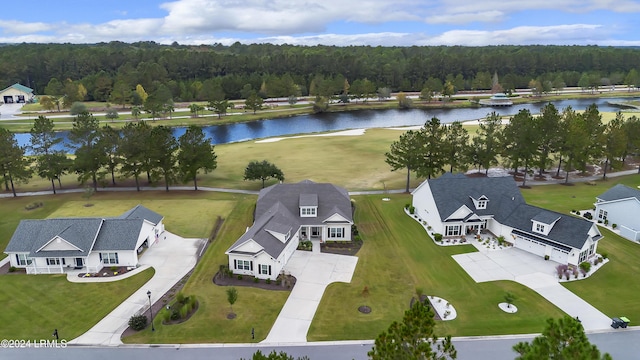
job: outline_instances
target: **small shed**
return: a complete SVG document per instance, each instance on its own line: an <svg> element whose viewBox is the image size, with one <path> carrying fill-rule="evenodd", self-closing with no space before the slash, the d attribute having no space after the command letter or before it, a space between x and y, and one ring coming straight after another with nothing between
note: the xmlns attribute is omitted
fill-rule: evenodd
<svg viewBox="0 0 640 360"><path fill-rule="evenodd" d="M33 89L20 84L16 83L0 91L0 103L10 104L19 103L26 103L32 101L34 97Z"/></svg>

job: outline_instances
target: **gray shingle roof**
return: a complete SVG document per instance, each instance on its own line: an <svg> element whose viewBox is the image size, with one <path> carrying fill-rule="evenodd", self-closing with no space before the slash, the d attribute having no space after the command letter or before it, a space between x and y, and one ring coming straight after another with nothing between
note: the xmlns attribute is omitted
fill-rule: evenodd
<svg viewBox="0 0 640 360"><path fill-rule="evenodd" d="M524 199L511 177L503 177L491 178L487 177L477 178L470 178L460 174L453 175L448 173L436 179L430 179L428 182L435 200L441 219L446 219L463 205L465 205L474 212L480 216L487 215L493 215L496 220L501 221L510 215L514 208L521 204L525 203ZM477 198L484 194L488 199L487 205L486 209L476 209L471 197L472 193Z"/></svg>
<svg viewBox="0 0 640 360"><path fill-rule="evenodd" d="M318 206L318 195L316 194L300 194L299 201L299 205L302 206Z"/></svg>
<svg viewBox="0 0 640 360"><path fill-rule="evenodd" d="M5 250L6 253L27 252L33 257L63 257L86 256L92 251L97 250L101 251L112 250L134 250L143 222L147 220L155 224L162 220L162 216L142 206L139 205L116 218L67 218L32 220L21 220ZM57 236L81 250L37 251Z"/></svg>
<svg viewBox="0 0 640 360"><path fill-rule="evenodd" d="M619 199L635 198L640 201L640 190L635 189L621 184L617 184L617 185L611 188L596 198L604 201L621 200Z"/></svg>
<svg viewBox="0 0 640 360"><path fill-rule="evenodd" d="M526 203L512 177L488 177L472 178L459 174L455 175L447 174L435 179L428 180L440 217L443 221L463 205L465 205L475 213L481 216L493 215L494 219L500 223L550 241L581 249L588 237L588 233L593 224L586 220L540 208ZM532 219L549 225L558 219L550 232L547 236L532 232ZM469 194L481 194L488 197L487 209L476 209Z"/></svg>
<svg viewBox="0 0 640 360"><path fill-rule="evenodd" d="M261 190L258 197L255 214L255 222L226 252L233 253L234 249L251 239L257 242L272 258L277 258L289 242L283 243L265 230L270 229L281 233L285 230L296 230L302 225L322 225L327 218L337 213L352 223L351 204L348 192L344 189L328 183L317 183L307 180L292 184L277 184ZM306 201L312 198L308 195L316 195L317 207L317 217L299 217L299 207L304 197Z"/></svg>
<svg viewBox="0 0 640 360"><path fill-rule="evenodd" d="M19 224L10 241L6 248L5 252L29 252L31 257L54 256L59 253L70 254L67 256L87 256L91 249L95 239L103 221L102 219L90 218L79 218L75 219L67 218L61 219L27 220L22 220ZM81 250L51 251L36 252L57 236L58 236Z"/></svg>
<svg viewBox="0 0 640 360"><path fill-rule="evenodd" d="M158 224L163 218L163 216L139 204L133 208L123 214L118 218L125 219L137 219L146 220L154 224Z"/></svg>

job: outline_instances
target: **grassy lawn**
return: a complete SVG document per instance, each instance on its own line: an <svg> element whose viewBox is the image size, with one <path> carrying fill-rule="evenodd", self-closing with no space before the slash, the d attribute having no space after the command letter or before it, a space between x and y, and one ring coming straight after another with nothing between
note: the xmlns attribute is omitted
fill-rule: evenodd
<svg viewBox="0 0 640 360"><path fill-rule="evenodd" d="M259 342L266 337L289 294L283 291L270 291L246 287L237 287L238 298L232 309L238 316L230 321L226 317L230 310L226 295L226 288L213 284L212 279L221 264L227 264L228 260L224 252L245 230L251 224L252 214L255 202L255 196L247 196L238 200L237 205L227 217L217 238L209 247L182 291L186 295L196 295L199 302L199 308L192 318L182 324L162 326L160 318L155 321L155 333L147 329L124 339L124 343L200 343L223 342ZM255 340L251 339L251 328L255 328Z"/></svg>
<svg viewBox="0 0 640 360"><path fill-rule="evenodd" d="M608 230L601 228L600 230L604 237L599 243L597 252L601 254L607 253L610 260L607 264L586 281L576 281L562 284L567 288L606 314L611 317L626 316L631 320L631 325L640 325L640 305L637 300L637 296L640 292L640 283L637 279L637 275L640 271L640 244L627 240Z"/></svg>
<svg viewBox="0 0 640 360"><path fill-rule="evenodd" d="M66 279L66 275L33 275L15 274L2 276L0 280L0 301L3 305L3 309L0 313L0 337L10 339L28 339L32 340L51 339L52 330L58 328L60 338L70 340L84 333L127 298L151 278L156 271L149 269L130 278L110 283L69 283Z"/></svg>
<svg viewBox="0 0 640 360"><path fill-rule="evenodd" d="M356 197L356 222L365 242L358 255L359 261L351 284L331 284L325 293L310 329L309 340L373 339L393 321L400 320L417 288L422 288L427 295L434 295L447 299L458 311L458 318L452 321L438 322L438 333L459 336L524 333L538 332L542 330L545 318L562 316L562 312L533 291L514 282L504 281L476 284L450 256L455 254L476 251L472 246L438 247L427 236L422 227L404 213L403 205L411 200L409 195L394 195L389 202L381 201L382 196L366 196ZM517 314L506 314L497 307L508 290L518 298L515 303L519 310ZM372 314L360 314L356 308L365 303L372 308ZM366 285L369 289L370 295L365 301L360 294Z"/></svg>

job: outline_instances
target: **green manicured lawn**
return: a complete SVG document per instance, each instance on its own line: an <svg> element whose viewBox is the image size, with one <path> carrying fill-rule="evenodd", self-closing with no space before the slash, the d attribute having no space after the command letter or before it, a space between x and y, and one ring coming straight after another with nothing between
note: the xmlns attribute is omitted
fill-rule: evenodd
<svg viewBox="0 0 640 360"><path fill-rule="evenodd" d="M563 283L564 286L610 317L627 316L631 321L631 325L640 325L640 304L637 297L640 292L640 283L636 277L640 272L640 244L625 239L607 229L599 228L604 237L599 243L597 251L601 254L607 253L610 261L606 264L587 280Z"/></svg>
<svg viewBox="0 0 640 360"><path fill-rule="evenodd" d="M10 339L49 340L54 329L58 329L60 338L70 340L83 334L151 278L155 272L152 268L130 278L110 283L69 283L66 279L66 275L36 275L14 274L0 276L0 302L3 306L0 316L0 338Z"/></svg>
<svg viewBox="0 0 640 360"><path fill-rule="evenodd" d="M572 210L580 210L593 209L596 197L617 184L623 184L634 188L640 184L640 174L636 174L622 177L609 178L605 181L596 181L594 185L576 182L569 186L557 184L540 186L533 186L529 189L523 189L522 193L527 202L534 205L563 213L568 213Z"/></svg>
<svg viewBox="0 0 640 360"><path fill-rule="evenodd" d="M182 324L172 325L161 325L161 319L156 318L155 324L156 332L151 332L149 328L122 340L126 343L200 343L223 342L259 342L266 337L289 294L289 291L270 291L247 287L236 287L238 294L237 302L233 305L233 310L238 316L230 321L226 317L230 310L226 295L227 288L213 284L212 280L220 265L229 263L224 252L245 230L251 224L252 214L256 198L248 195L238 200L237 206L226 218L218 237L209 247L182 291L186 296L195 295L199 303L199 308L192 318ZM255 340L251 339L251 328L255 328Z"/></svg>
<svg viewBox="0 0 640 360"><path fill-rule="evenodd" d="M456 254L476 251L472 246L438 247L430 240L422 227L403 212L404 204L410 202L410 195L394 195L389 202L380 201L383 196L356 196L356 222L364 240L364 245L358 254L359 260L352 282L348 284L337 283L330 285L324 295L311 327L308 339L313 340L373 339L392 322L401 318L417 288L422 288L425 294L439 296L450 302L458 311L458 318L452 321L438 322L438 333L462 336L540 332L544 326L544 320L549 317L560 317L563 313L553 305L531 290L514 282L504 281L476 284L450 256ZM515 294L517 299L515 303L519 310L516 314L506 314L497 307L507 291ZM372 308L372 312L366 315L359 313L357 308L365 304ZM365 300L361 295L366 285L371 295Z"/></svg>

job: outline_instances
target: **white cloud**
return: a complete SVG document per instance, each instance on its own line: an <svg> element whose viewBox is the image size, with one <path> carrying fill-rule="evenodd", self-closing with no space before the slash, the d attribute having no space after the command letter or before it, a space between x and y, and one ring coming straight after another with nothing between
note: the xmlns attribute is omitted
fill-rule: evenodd
<svg viewBox="0 0 640 360"><path fill-rule="evenodd" d="M40 22L28 23L12 20L0 20L0 28L4 30L4 33L11 34L27 34L48 31L52 29L55 25Z"/></svg>
<svg viewBox="0 0 640 360"><path fill-rule="evenodd" d="M504 13L501 11L494 10L492 11L487 11L475 13L465 13L445 14L441 14L430 16L426 19L427 23L436 24L461 24L473 22L497 22L502 21L504 17Z"/></svg>
<svg viewBox="0 0 640 360"><path fill-rule="evenodd" d="M492 31L470 30L453 30L427 39L423 39L417 43L423 45L461 45L475 46L498 45L520 44L524 45L533 44L604 44L601 31L602 27L598 25L582 24L575 24L571 25L564 25L540 27L530 26L515 27L511 29Z"/></svg>

